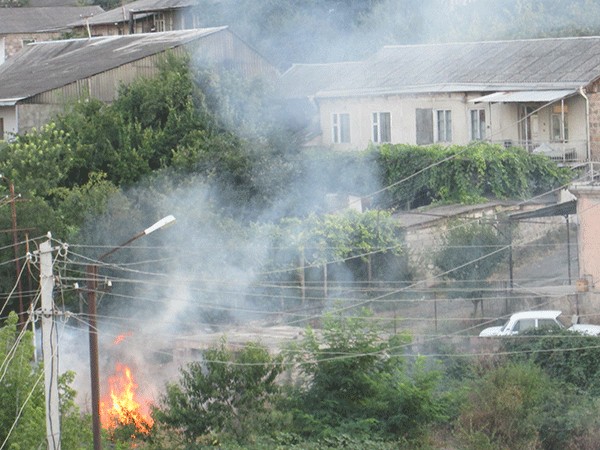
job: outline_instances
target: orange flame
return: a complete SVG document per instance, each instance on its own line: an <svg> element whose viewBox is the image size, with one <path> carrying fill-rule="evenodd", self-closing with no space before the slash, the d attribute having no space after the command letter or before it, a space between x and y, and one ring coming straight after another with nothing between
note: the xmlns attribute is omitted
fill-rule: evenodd
<svg viewBox="0 0 600 450"><path fill-rule="evenodd" d="M113 345L115 345L121 342L127 337L128 337L132 336L132 332L128 332L128 333L117 336L113 342Z"/></svg>
<svg viewBox="0 0 600 450"><path fill-rule="evenodd" d="M109 378L110 393L102 399L100 406L102 427L113 432L118 425L133 424L138 431L143 433L148 434L153 424L153 419L146 413L142 412L143 407L137 402L135 390L139 387L135 383L129 367L123 366L119 363L116 369L117 375Z"/></svg>

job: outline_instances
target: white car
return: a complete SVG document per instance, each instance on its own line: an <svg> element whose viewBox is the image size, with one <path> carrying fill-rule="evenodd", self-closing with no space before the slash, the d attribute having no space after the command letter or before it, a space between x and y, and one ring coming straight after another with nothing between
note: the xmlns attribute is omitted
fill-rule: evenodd
<svg viewBox="0 0 600 450"><path fill-rule="evenodd" d="M563 316L561 311L555 310L541 310L537 311L524 311L513 314L503 326L487 327L478 335L482 337L497 336L505 336L516 335L528 329L543 328L566 329L586 335L600 335L600 325L578 324L573 324Z"/></svg>

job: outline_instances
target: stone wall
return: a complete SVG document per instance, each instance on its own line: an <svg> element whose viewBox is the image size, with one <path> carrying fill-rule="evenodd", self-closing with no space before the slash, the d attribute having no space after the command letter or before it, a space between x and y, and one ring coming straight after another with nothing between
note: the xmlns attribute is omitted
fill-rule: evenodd
<svg viewBox="0 0 600 450"><path fill-rule="evenodd" d="M586 89L586 93L589 103L589 118L590 150L591 161L600 161L600 86L597 81Z"/></svg>
<svg viewBox="0 0 600 450"><path fill-rule="evenodd" d="M52 33L46 32L48 33L28 33L5 35L5 57L8 59L14 54L22 49L24 41L32 41L39 42L53 40L59 37L60 33L56 32Z"/></svg>

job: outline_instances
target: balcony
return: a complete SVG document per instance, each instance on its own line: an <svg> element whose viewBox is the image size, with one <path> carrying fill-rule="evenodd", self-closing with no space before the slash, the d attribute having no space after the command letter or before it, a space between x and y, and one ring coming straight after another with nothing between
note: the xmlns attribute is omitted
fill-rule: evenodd
<svg viewBox="0 0 600 450"><path fill-rule="evenodd" d="M491 143L503 145L506 149L512 146L517 147L521 147L534 154L541 154L555 161L569 164L587 162L588 160L588 148L587 141L583 140L571 140L567 142L530 141L505 139L501 141L494 141Z"/></svg>

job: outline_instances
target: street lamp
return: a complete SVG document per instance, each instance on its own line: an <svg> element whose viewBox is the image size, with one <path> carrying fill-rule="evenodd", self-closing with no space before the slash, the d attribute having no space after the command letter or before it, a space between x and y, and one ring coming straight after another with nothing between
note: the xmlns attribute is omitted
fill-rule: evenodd
<svg viewBox="0 0 600 450"><path fill-rule="evenodd" d="M107 252L101 256L92 264L87 264L88 290L89 340L90 362L91 390L91 401L93 425L93 438L94 450L101 450L102 446L101 441L100 398L98 349L98 343L96 299L98 264L102 259L129 244L138 238L173 224L176 220L174 216L169 215L137 235L120 245Z"/></svg>

